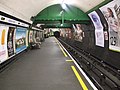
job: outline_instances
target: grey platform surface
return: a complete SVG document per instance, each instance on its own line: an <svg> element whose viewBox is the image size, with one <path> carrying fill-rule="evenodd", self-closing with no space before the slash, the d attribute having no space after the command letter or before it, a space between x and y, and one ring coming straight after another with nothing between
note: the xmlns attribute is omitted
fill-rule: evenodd
<svg viewBox="0 0 120 90"><path fill-rule="evenodd" d="M0 74L0 90L83 90L78 81L70 66L72 64L65 61L67 59L63 54L55 41L53 37L50 38L46 39L44 43L42 45L41 49L38 49L29 51L23 55L21 55L21 58L20 58L6 69L6 70L1 73ZM91 86L89 90L92 90Z"/></svg>

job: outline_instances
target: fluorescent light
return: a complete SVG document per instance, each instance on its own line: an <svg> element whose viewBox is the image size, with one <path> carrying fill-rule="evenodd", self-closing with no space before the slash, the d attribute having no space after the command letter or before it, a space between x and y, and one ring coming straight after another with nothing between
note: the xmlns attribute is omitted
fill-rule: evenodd
<svg viewBox="0 0 120 90"><path fill-rule="evenodd" d="M65 3L61 3L63 4L61 5L64 10L66 9L66 4Z"/></svg>
<svg viewBox="0 0 120 90"><path fill-rule="evenodd" d="M75 0L64 0L63 3L67 4L71 4L75 3Z"/></svg>
<svg viewBox="0 0 120 90"><path fill-rule="evenodd" d="M63 26L63 24L60 25Z"/></svg>

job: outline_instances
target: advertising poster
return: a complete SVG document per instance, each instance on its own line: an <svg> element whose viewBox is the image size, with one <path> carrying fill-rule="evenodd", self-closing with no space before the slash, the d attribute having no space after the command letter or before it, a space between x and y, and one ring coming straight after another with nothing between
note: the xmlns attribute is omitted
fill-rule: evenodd
<svg viewBox="0 0 120 90"><path fill-rule="evenodd" d="M32 42L40 42L40 36L39 31L33 31L33 34L31 38Z"/></svg>
<svg viewBox="0 0 120 90"><path fill-rule="evenodd" d="M94 25L95 29L95 33L96 45L102 47L104 47L104 35L103 28L100 18L96 12L94 11L90 13L89 16L91 19Z"/></svg>
<svg viewBox="0 0 120 90"><path fill-rule="evenodd" d="M78 41L82 42L83 41L84 33L82 29L82 25L80 24L75 24L73 25L74 31L74 38L77 42Z"/></svg>
<svg viewBox="0 0 120 90"><path fill-rule="evenodd" d="M15 42L16 52L17 53L18 53L26 49L27 48L26 45L26 33L27 29L23 28L16 28Z"/></svg>
<svg viewBox="0 0 120 90"><path fill-rule="evenodd" d="M68 29L65 29L65 37L68 38Z"/></svg>
<svg viewBox="0 0 120 90"><path fill-rule="evenodd" d="M60 29L60 35L61 37L65 37L65 30L64 29Z"/></svg>
<svg viewBox="0 0 120 90"><path fill-rule="evenodd" d="M15 27L9 27L8 31L7 40L7 45L8 53L8 57L12 56L13 54L14 56L14 35Z"/></svg>
<svg viewBox="0 0 120 90"><path fill-rule="evenodd" d="M34 31L30 30L29 35L29 43L32 43L33 41L33 32Z"/></svg>
<svg viewBox="0 0 120 90"><path fill-rule="evenodd" d="M33 42L36 42L37 32L38 31L33 31ZM47 31L46 30L46 32L47 32Z"/></svg>
<svg viewBox="0 0 120 90"><path fill-rule="evenodd" d="M103 30L103 28L100 18L96 12L94 11L90 13L89 16L91 19L95 27L95 30Z"/></svg>
<svg viewBox="0 0 120 90"><path fill-rule="evenodd" d="M104 36L105 40L108 40L108 32L106 31L104 31Z"/></svg>
<svg viewBox="0 0 120 90"><path fill-rule="evenodd" d="M120 53L120 0L115 0L102 7L100 9L104 16L108 24L109 28L108 27L109 37L109 48L110 50L119 51Z"/></svg>
<svg viewBox="0 0 120 90"><path fill-rule="evenodd" d="M0 25L0 63L5 62L3 61L7 60L8 55L7 52L7 38L8 28L9 27L5 26Z"/></svg>
<svg viewBox="0 0 120 90"><path fill-rule="evenodd" d="M72 36L71 31L71 29L69 28L67 28L64 30L65 32L66 39L67 38L71 39L71 34Z"/></svg>
<svg viewBox="0 0 120 90"><path fill-rule="evenodd" d="M35 36L34 42L40 42L40 32L38 31L36 31Z"/></svg>
<svg viewBox="0 0 120 90"><path fill-rule="evenodd" d="M104 39L103 36L104 38L103 34L104 35L102 31L98 30L96 30L95 33L95 37L96 45L99 46L104 47L104 41L103 43Z"/></svg>
<svg viewBox="0 0 120 90"><path fill-rule="evenodd" d="M26 30L26 45L28 48L28 30Z"/></svg>

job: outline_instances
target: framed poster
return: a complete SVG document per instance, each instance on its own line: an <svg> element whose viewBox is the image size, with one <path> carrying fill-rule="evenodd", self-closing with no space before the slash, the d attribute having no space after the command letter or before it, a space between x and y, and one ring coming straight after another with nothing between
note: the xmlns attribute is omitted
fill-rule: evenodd
<svg viewBox="0 0 120 90"><path fill-rule="evenodd" d="M8 26L2 25L0 25L0 63L5 62L3 61L7 60L8 55L7 52L8 54L7 49L7 36L8 30Z"/></svg>
<svg viewBox="0 0 120 90"><path fill-rule="evenodd" d="M30 30L29 35L29 43L32 43L33 41L33 32L34 31Z"/></svg>
<svg viewBox="0 0 120 90"><path fill-rule="evenodd" d="M26 49L27 48L26 43L26 33L27 29L23 28L18 28L20 27L16 28L15 39L15 43L16 53L18 53Z"/></svg>
<svg viewBox="0 0 120 90"><path fill-rule="evenodd" d="M74 34L74 38L76 41L83 42L83 38L86 37L84 35L83 28L81 24L73 24Z"/></svg>
<svg viewBox="0 0 120 90"><path fill-rule="evenodd" d="M99 30L96 30L95 33L95 41L97 46L105 47L104 46L104 32Z"/></svg>
<svg viewBox="0 0 120 90"><path fill-rule="evenodd" d="M95 35L96 45L102 47L104 47L104 37L103 26L100 19L99 15L94 11L90 13L89 16L91 19L94 25L95 29Z"/></svg>
<svg viewBox="0 0 120 90"><path fill-rule="evenodd" d="M7 45L8 53L8 57L12 57L10 56L14 55L14 37L15 27L11 27L11 25L8 30L7 41Z"/></svg>
<svg viewBox="0 0 120 90"><path fill-rule="evenodd" d="M108 27L109 37L109 49L112 50L120 52L120 0L115 0L102 7L100 9L104 16L108 24L108 25L109 29Z"/></svg>
<svg viewBox="0 0 120 90"><path fill-rule="evenodd" d="M94 11L92 12L89 14L88 14L92 21L95 27L95 30L103 30L103 28L99 15Z"/></svg>
<svg viewBox="0 0 120 90"><path fill-rule="evenodd" d="M28 48L28 30L26 30L26 45Z"/></svg>

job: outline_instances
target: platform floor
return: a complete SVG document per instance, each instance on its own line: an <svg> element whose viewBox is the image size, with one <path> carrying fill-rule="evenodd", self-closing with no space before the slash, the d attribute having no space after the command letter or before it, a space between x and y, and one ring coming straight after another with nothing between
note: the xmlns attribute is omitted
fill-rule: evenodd
<svg viewBox="0 0 120 90"><path fill-rule="evenodd" d="M59 46L56 42L55 38L53 37L49 37L51 38L47 38L43 44L42 43L41 49L37 49L31 50L25 53L15 62L2 72L0 74L0 90L88 90L86 89L84 89L81 84L78 80L76 76L71 67L71 66L75 66L76 69L80 75L80 76L87 87L88 89L89 90L93 90L93 89L81 73L77 68L74 63L70 61L65 61L71 59L69 57L65 57Z"/></svg>

